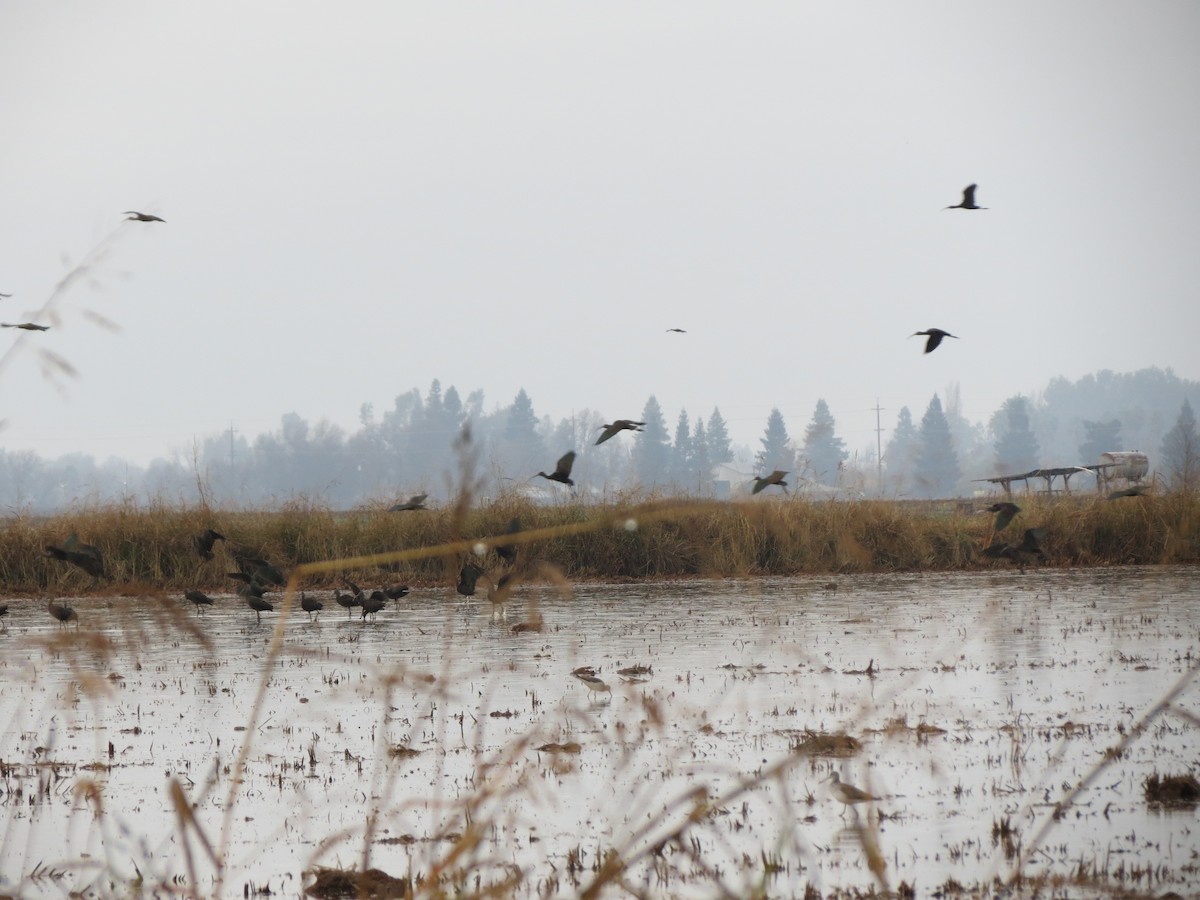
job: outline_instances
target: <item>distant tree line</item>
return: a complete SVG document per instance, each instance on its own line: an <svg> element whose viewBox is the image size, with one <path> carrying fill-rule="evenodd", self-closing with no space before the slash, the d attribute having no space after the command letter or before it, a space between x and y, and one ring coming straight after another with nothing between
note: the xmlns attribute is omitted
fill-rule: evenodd
<svg viewBox="0 0 1200 900"><path fill-rule="evenodd" d="M557 492L558 486L528 480L568 450L578 451L573 474L580 498L597 498L631 491L709 497L745 491L751 475L787 470L792 490L816 495L926 497L963 496L983 486L975 480L1042 467L1093 464L1106 450L1146 450L1163 482L1190 490L1200 488L1200 450L1192 404L1200 401L1200 383L1181 380L1169 370L1150 369L1126 375L1103 372L1073 382L1054 378L1039 398L1016 396L1006 399L985 425L967 422L955 384L930 399L918 424L908 406L901 408L879 460L873 446L852 454L837 433L837 424L825 400L818 400L800 441L790 437L780 409L771 409L756 453L734 447L719 408L695 420L683 409L671 433L657 398L650 395L641 412L642 432L625 432L597 447L593 442L607 419L589 409L557 421L536 414L532 400L522 388L507 406L487 411L481 390L463 396L434 379L424 395L415 388L399 395L382 415L364 403L353 433L324 421L312 425L294 412L283 415L277 429L253 437L227 432L208 436L189 449L140 467L113 458L101 464L81 453L48 460L30 452L0 449L0 500L10 512L41 512L125 499L147 502L215 502L251 507L277 507L299 496L336 508L389 503L413 493L428 493L434 503L449 498L458 472L453 443L468 425L485 496L513 489Z"/></svg>

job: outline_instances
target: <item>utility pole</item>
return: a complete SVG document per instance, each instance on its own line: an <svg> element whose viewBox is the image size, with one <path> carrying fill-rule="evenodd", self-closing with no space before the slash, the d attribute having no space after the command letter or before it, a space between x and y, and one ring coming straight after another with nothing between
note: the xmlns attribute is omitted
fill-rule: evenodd
<svg viewBox="0 0 1200 900"><path fill-rule="evenodd" d="M878 491L880 496L883 496L882 456L881 441L881 435L883 430L880 423L880 417L881 409L877 398L875 410L877 422L875 431L877 436L877 458L878 480Z"/></svg>

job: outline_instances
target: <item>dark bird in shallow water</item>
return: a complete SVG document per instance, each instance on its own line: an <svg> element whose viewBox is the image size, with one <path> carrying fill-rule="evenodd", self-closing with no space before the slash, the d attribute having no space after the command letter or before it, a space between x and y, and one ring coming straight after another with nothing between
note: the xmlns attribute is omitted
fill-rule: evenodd
<svg viewBox="0 0 1200 900"><path fill-rule="evenodd" d="M213 599L201 591L195 590L190 590L185 593L185 598L194 605L198 614L204 606L212 606L214 603Z"/></svg>
<svg viewBox="0 0 1200 900"><path fill-rule="evenodd" d="M788 472L781 470L775 470L768 475L760 477L753 475L754 486L752 489L752 495L759 493L767 487L771 485L778 485L787 493L787 484L784 479Z"/></svg>
<svg viewBox="0 0 1200 900"><path fill-rule="evenodd" d="M399 608L399 600L406 596L410 593L410 588L406 585L395 586L384 588L383 592L386 597L394 602L397 608Z"/></svg>
<svg viewBox="0 0 1200 900"><path fill-rule="evenodd" d="M407 511L414 510L426 510L425 501L428 495L424 493L411 496L407 501L395 504L388 509L389 512Z"/></svg>
<svg viewBox="0 0 1200 900"><path fill-rule="evenodd" d="M50 330L50 326L41 325L31 322L26 322L22 323L0 323L0 327L7 328L16 328L29 331L38 331L42 332Z"/></svg>
<svg viewBox="0 0 1200 900"><path fill-rule="evenodd" d="M102 553L97 547L80 542L76 533L72 533L61 546L47 545L44 552L47 557L67 562L79 568L89 575L95 578L109 578L105 572Z"/></svg>
<svg viewBox="0 0 1200 900"><path fill-rule="evenodd" d="M344 594L339 591L335 591L334 601L340 606L347 609L349 619L351 617L353 608L361 605L359 598L357 596L349 594Z"/></svg>
<svg viewBox="0 0 1200 900"><path fill-rule="evenodd" d="M574 482L570 477L571 471L576 454L575 451L569 451L557 461L554 472L549 474L541 471L530 477L541 477L570 486L574 486Z"/></svg>
<svg viewBox="0 0 1200 900"><path fill-rule="evenodd" d="M376 617L378 612L382 610L386 605L388 598L382 591L375 590L370 595L363 598L361 604L362 611L361 618L365 620L369 616Z"/></svg>
<svg viewBox="0 0 1200 900"><path fill-rule="evenodd" d="M50 615L63 625L70 621L75 621L78 625L78 616L74 609L67 605L63 604L58 604L51 600L48 604L47 608Z"/></svg>
<svg viewBox="0 0 1200 900"><path fill-rule="evenodd" d="M604 429L601 435L595 443L595 445L599 445L613 437L623 430L640 431L646 423L631 420L619 419L612 423L599 426Z"/></svg>
<svg viewBox="0 0 1200 900"><path fill-rule="evenodd" d="M216 541L225 539L223 535L210 528L200 534L193 536L193 545L197 553L204 561L213 560L213 554L212 549Z"/></svg>
<svg viewBox="0 0 1200 900"><path fill-rule="evenodd" d="M928 354L938 347L944 338L948 337L958 339L958 337L938 328L934 328L924 331L919 331L909 336L927 336L924 353Z"/></svg>
<svg viewBox="0 0 1200 900"><path fill-rule="evenodd" d="M136 211L126 211L122 213L128 217L125 221L154 222L161 222L165 224L165 220L157 216Z"/></svg>
<svg viewBox="0 0 1200 900"><path fill-rule="evenodd" d="M316 599L310 598L303 592L301 592L300 603L302 610L309 614L310 621L319 616L320 611L323 609L323 603Z"/></svg>
<svg viewBox="0 0 1200 900"><path fill-rule="evenodd" d="M481 576L485 574L482 568L468 561L460 570L458 583L455 588L459 594L466 596L472 596L475 594L477 582Z"/></svg>
<svg viewBox="0 0 1200 900"><path fill-rule="evenodd" d="M260 596L247 596L247 604L250 609L256 612L257 622L261 625L261 612L274 612L274 605Z"/></svg>
<svg viewBox="0 0 1200 900"><path fill-rule="evenodd" d="M7 615L9 611L9 606L6 604L0 604L0 618L1 618Z"/></svg>
<svg viewBox="0 0 1200 900"><path fill-rule="evenodd" d="M983 550L984 555L993 558L1002 558L1007 559L1014 563L1023 575L1026 566L1035 560L1044 561L1046 557L1041 545L1047 534L1047 528L1032 528L1026 530L1020 544L1000 543L993 543Z"/></svg>
<svg viewBox="0 0 1200 900"><path fill-rule="evenodd" d="M961 203L945 207L944 209L954 209L958 208L972 210L986 209L988 208L977 206L975 200L976 184L969 184L963 191Z"/></svg>

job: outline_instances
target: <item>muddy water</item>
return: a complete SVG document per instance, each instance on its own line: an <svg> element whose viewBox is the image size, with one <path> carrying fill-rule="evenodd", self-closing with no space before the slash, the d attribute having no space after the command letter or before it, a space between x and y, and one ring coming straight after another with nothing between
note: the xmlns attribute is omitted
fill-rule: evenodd
<svg viewBox="0 0 1200 900"><path fill-rule="evenodd" d="M838 578L734 580L578 587L568 599L549 589L523 589L544 620L542 633L513 634L511 626L532 614L515 603L500 621L487 602L441 590L419 591L365 623L331 604L314 624L297 609L283 630L283 651L270 672L261 713L251 718L278 616L266 613L262 626L240 600L225 596L203 617L172 601L207 644L149 600L75 600L82 628L60 629L38 602L14 600L0 642L0 893L58 897L70 890L121 895L132 881L240 896L246 889L297 897L312 866L378 867L394 875L431 874L449 858L468 874L466 888L515 878L514 895L574 895L589 883L606 851L621 852L626 887L659 896L745 895L760 887L770 896L909 887L924 895L952 881L969 889L1012 877L1092 880L1059 888L1059 896L1090 896L1103 884L1149 892L1200 893L1197 808L1150 806L1142 796L1145 777L1200 771L1200 686L1189 682L1174 703L1194 716L1167 711L1121 748L1145 713L1184 679L1200 653L1200 581L1190 568ZM846 809L830 792L833 772L880 799ZM840 732L856 741L839 753L798 750L812 734ZM593 665L612 693L593 694L569 673ZM193 807L195 820L182 821L167 787L176 779ZM623 678L617 670L634 664L653 668L644 679ZM205 842L225 861L221 883Z"/></svg>

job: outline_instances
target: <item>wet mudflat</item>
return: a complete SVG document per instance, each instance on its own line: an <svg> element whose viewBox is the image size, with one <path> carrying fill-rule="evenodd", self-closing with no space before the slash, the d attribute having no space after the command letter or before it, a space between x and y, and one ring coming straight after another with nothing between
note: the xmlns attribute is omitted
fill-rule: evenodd
<svg viewBox="0 0 1200 900"><path fill-rule="evenodd" d="M605 893L668 896L847 894L883 889L980 891L1012 878L1020 895L1054 882L1054 896L1091 896L1103 886L1148 894L1200 892L1197 808L1147 803L1145 779L1200 770L1200 687L1186 678L1200 656L1200 580L1192 569L1156 568L745 580L577 586L568 598L549 588L523 587L501 620L486 599L458 597L450 588L415 592L366 623L330 602L316 623L293 610L256 716L255 704L279 613L256 617L239 598L224 596L203 616L183 600L103 598L74 600L81 626L59 627L40 602L13 600L0 641L0 892L31 896L127 894L131 882L199 893L301 895L315 866L382 870L475 891L507 883L513 896L575 895L596 881L607 882ZM846 807L833 795L832 772L880 799ZM592 666L611 692L591 691L570 672ZM1140 732L1139 721L1182 682L1182 692ZM512 626L537 613L543 630L514 633ZM634 665L653 671L622 677Z"/></svg>

